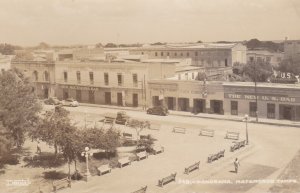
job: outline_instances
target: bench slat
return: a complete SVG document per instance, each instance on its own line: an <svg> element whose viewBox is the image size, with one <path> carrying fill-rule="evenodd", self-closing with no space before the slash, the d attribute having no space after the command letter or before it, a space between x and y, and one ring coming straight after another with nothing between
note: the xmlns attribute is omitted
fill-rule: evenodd
<svg viewBox="0 0 300 193"><path fill-rule="evenodd" d="M178 173L173 173L175 174L171 174L170 176L165 177L158 181L159 186L163 187L163 185L172 181L175 181L176 175Z"/></svg>

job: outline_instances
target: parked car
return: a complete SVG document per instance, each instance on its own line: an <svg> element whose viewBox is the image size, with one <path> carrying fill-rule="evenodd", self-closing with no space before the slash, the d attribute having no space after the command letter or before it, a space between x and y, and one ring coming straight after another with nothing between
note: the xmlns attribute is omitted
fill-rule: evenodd
<svg viewBox="0 0 300 193"><path fill-rule="evenodd" d="M114 121L118 124L122 124L125 125L128 121L130 118L126 113L125 111L120 111L118 112L117 113L116 120Z"/></svg>
<svg viewBox="0 0 300 193"><path fill-rule="evenodd" d="M65 106L75 107L79 106L79 103L75 100L71 98L69 98L67 99L62 101L62 105Z"/></svg>
<svg viewBox="0 0 300 193"><path fill-rule="evenodd" d="M51 97L47 99L44 101L45 104L50 105L59 105L63 103L61 101L55 97Z"/></svg>
<svg viewBox="0 0 300 193"><path fill-rule="evenodd" d="M152 114L165 116L169 114L168 109L165 107L161 106L158 106L154 107L147 109L147 114Z"/></svg>

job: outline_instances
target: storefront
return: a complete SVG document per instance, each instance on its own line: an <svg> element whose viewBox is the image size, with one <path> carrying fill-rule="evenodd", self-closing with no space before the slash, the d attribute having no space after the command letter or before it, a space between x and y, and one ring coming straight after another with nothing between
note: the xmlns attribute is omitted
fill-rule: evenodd
<svg viewBox="0 0 300 193"><path fill-rule="evenodd" d="M296 84L283 84L261 83L257 84L256 93L254 83L224 83L224 104L225 114L227 114L243 116L247 114L252 117L256 117L256 113L260 118L295 120L300 120L300 86Z"/></svg>
<svg viewBox="0 0 300 193"><path fill-rule="evenodd" d="M202 81L193 81L171 80L152 80L154 81L149 81L148 86L149 90L148 92L150 101L148 101L148 106L159 106L161 105L166 107L170 110L183 111L195 113L210 113L223 114L224 111L223 106L223 101L224 99L222 83L218 82L213 82L205 83Z"/></svg>

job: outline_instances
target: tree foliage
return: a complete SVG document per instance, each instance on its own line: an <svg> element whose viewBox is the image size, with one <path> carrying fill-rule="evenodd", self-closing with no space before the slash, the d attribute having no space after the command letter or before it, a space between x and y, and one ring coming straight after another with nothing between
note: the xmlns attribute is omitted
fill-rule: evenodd
<svg viewBox="0 0 300 193"><path fill-rule="evenodd" d="M25 133L33 127L35 127L38 120L38 114L41 108L36 95L34 92L33 86L29 80L29 79L25 77L23 73L16 69L0 72L0 109L3 125L8 131L10 136L14 142L14 144L19 147L24 143L25 139Z"/></svg>
<svg viewBox="0 0 300 193"><path fill-rule="evenodd" d="M150 123L147 121L142 121L134 119L130 119L127 124L127 126L131 127L131 128L135 129L138 137L140 136L140 132L145 129L150 127Z"/></svg>
<svg viewBox="0 0 300 193"><path fill-rule="evenodd" d="M263 62L250 62L246 64L243 69L243 73L250 78L251 81L256 82L266 82L271 75L273 74L273 70L271 65L269 63Z"/></svg>
<svg viewBox="0 0 300 193"><path fill-rule="evenodd" d="M277 69L278 70L282 72L289 72L295 74L300 74L300 56L296 57L293 57L287 58L283 60L279 63L279 65Z"/></svg>
<svg viewBox="0 0 300 193"><path fill-rule="evenodd" d="M281 51L281 53L284 49L283 43L277 43L270 41L261 41L257 39L252 39L246 42L246 44L247 48L251 50L256 49L266 49L270 51L276 52Z"/></svg>
<svg viewBox="0 0 300 193"><path fill-rule="evenodd" d="M6 44L0 44L0 53L4 55L13 55L15 54L15 50L19 50L23 48L22 47L8 44L4 43Z"/></svg>
<svg viewBox="0 0 300 193"><path fill-rule="evenodd" d="M0 122L0 159L9 152L9 151L11 147L11 143L9 139L8 132L4 127L2 124L2 122Z"/></svg>

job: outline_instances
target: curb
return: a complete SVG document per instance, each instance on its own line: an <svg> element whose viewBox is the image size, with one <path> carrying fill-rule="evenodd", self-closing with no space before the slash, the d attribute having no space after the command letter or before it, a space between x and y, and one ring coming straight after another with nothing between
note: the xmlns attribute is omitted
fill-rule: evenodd
<svg viewBox="0 0 300 193"><path fill-rule="evenodd" d="M238 122L243 122L241 117L237 118L216 117L211 116L199 115L187 115L174 112L170 112L170 115L172 115L184 117L190 117L201 118L217 120L233 121ZM110 106L100 105L84 103L80 103L81 106L93 107L97 107L109 109L127 110L132 111L140 112L144 112L144 110L139 108L128 107ZM247 123L261 124L268 125L281 126L296 127L300 127L300 122L295 124L283 123L279 123L260 121L258 122L254 121L250 121Z"/></svg>

